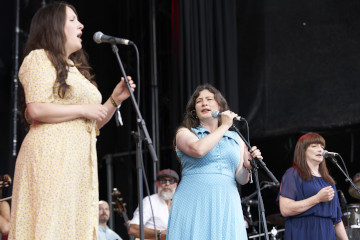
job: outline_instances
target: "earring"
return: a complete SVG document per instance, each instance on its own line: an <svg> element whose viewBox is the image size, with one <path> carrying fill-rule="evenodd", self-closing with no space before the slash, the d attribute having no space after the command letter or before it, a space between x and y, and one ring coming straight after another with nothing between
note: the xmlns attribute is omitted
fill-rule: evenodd
<svg viewBox="0 0 360 240"><path fill-rule="evenodd" d="M195 110L191 110L190 113L192 117L193 118L198 119L197 114L196 116L196 111Z"/></svg>

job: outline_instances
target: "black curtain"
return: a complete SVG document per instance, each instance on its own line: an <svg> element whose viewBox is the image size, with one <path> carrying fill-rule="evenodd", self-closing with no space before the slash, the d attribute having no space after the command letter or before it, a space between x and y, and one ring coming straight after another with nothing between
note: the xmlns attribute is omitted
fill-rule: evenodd
<svg viewBox="0 0 360 240"><path fill-rule="evenodd" d="M360 17L357 13L360 9L360 2L355 0L345 1L326 1L320 0L308 2L290 1L280 0L274 4L264 0L265 18L265 72L266 92L265 96L266 105L264 135L275 135L313 129L327 129L355 125L360 123L360 102L358 91L360 87L360 64L359 60L360 54Z"/></svg>
<svg viewBox="0 0 360 240"><path fill-rule="evenodd" d="M231 0L221 1L211 0L179 1L173 0L173 6L178 7L178 11L173 14L173 25L173 54L178 57L173 57L173 79L177 79L171 90L173 97L172 103L180 110L181 115L177 112L171 122L179 124L183 116L186 103L198 84L210 83L219 89L228 101L231 110L248 119L248 123L255 123L259 126L263 125L264 118L262 114L265 88L263 81L263 67L264 63L263 52L263 6L262 1L241 1Z"/></svg>
<svg viewBox="0 0 360 240"><path fill-rule="evenodd" d="M177 113L174 122L180 123L185 106L188 99L199 84L210 83L220 89L228 100L232 109L238 109L239 104L237 100L238 79L237 62L237 32L235 0L226 1L206 0L196 0L194 1L179 1L178 9L179 17L178 27L179 31L173 31L174 38L179 40L173 44L179 44L174 48L177 52L179 61L174 63L174 79L178 79L172 86L172 93L177 94L172 97L174 105L181 111Z"/></svg>
<svg viewBox="0 0 360 240"><path fill-rule="evenodd" d="M282 1L271 2L263 1L243 1L227 0L223 1L186 0L178 2L178 32L172 31L178 39L178 60L175 64L174 76L180 80L173 86L173 92L177 92L175 103L183 111L187 100L197 85L206 82L213 84L222 92L228 101L231 109L247 119L251 127L250 136L257 138L276 136L304 131L353 126L360 124L360 97L357 93L360 88L360 64L358 60L360 56L359 40L360 36L360 18L357 13L360 9L360 4L357 0L343 2L318 0L314 2Z"/></svg>

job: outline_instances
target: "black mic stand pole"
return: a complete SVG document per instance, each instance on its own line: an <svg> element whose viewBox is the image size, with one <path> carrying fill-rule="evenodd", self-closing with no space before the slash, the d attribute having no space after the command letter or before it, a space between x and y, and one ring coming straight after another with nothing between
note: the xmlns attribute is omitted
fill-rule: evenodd
<svg viewBox="0 0 360 240"><path fill-rule="evenodd" d="M248 203L251 199L252 198L256 195L257 195L257 191L254 192L247 196L241 199L241 203L244 204ZM260 191L271 186L270 184L267 184L263 185L260 189Z"/></svg>
<svg viewBox="0 0 360 240"><path fill-rule="evenodd" d="M333 163L337 166L344 175L348 181L349 181L352 186L358 193L360 196L360 189L356 186L352 180L348 175L346 172L345 174L345 172L338 163L337 160L334 156L331 156L331 159Z"/></svg>
<svg viewBox="0 0 360 240"><path fill-rule="evenodd" d="M257 189L256 191L247 196L243 198L242 197L241 203L247 205L247 210L249 217L250 222L249 225L251 226L252 230L253 233L258 234L258 232L255 227L254 227L252 218L251 213L249 208L251 199L252 198L258 194L258 193ZM271 186L272 185L266 184L260 188L260 192L264 189ZM258 203L259 205L259 200ZM260 226L259 227L260 229Z"/></svg>
<svg viewBox="0 0 360 240"><path fill-rule="evenodd" d="M258 164L265 170L267 174L276 185L280 185L279 181L278 181L272 173L267 167L265 163L260 159L256 158L254 158L252 162L256 162L256 164ZM239 135L244 142L247 146L250 153L252 153L251 147L250 145L240 132L236 127L234 124L232 126Z"/></svg>
<svg viewBox="0 0 360 240"><path fill-rule="evenodd" d="M140 240L144 240L144 233L143 212L143 162L141 149L142 147L142 140L145 140L151 156L154 162L157 162L158 160L152 141L147 130L145 122L141 115L139 108L134 95L130 87L122 62L118 53L118 48L115 43L111 44L112 50L116 56L125 82L127 85L130 95L131 100L137 116L138 131L135 135L136 143L137 141L136 148L136 161L138 184L138 200L139 204L140 230ZM128 44L134 44L133 42Z"/></svg>
<svg viewBox="0 0 360 240"><path fill-rule="evenodd" d="M257 191L259 208L260 210L261 216L262 222L261 220L264 229L265 237L266 240L269 240L268 230L267 227L265 214L265 210L263 200L261 194L259 182L258 175L258 167L257 163L253 160L250 161L250 162L252 166L252 169L254 173L255 177L255 182ZM259 230L260 228L260 222L259 224ZM261 231L258 232L261 233Z"/></svg>
<svg viewBox="0 0 360 240"><path fill-rule="evenodd" d="M261 194L259 182L258 173L258 163L264 168L272 180L277 184L279 184L278 180L276 179L272 173L268 170L266 166L261 160L262 159L255 158L249 162L252 166L252 169L254 173L255 177L255 182L257 191L259 207L261 215L262 223L264 229L265 237L266 240L270 240L269 239L268 231L266 223L265 210L263 200ZM247 146L250 153L252 153L251 147L247 140L246 140L233 123L233 127L238 134ZM260 223L259 221L259 225L260 227ZM261 231L258 232L261 233Z"/></svg>

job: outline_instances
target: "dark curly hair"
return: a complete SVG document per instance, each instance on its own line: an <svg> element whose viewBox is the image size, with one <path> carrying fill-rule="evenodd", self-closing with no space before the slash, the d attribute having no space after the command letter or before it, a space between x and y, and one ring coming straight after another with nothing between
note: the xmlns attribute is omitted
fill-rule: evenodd
<svg viewBox="0 0 360 240"><path fill-rule="evenodd" d="M192 128L197 127L200 123L199 119L196 117L196 113L195 109L196 101L201 91L206 90L207 90L214 94L214 97L215 101L219 104L220 110L218 111L222 112L225 111L229 109L228 104L226 100L222 95L221 92L210 84L206 84L202 85L199 85L194 92L187 103L185 116L182 125L179 127L185 127L189 129Z"/></svg>
<svg viewBox="0 0 360 240"><path fill-rule="evenodd" d="M24 57L28 55L31 51L38 49L44 49L56 70L56 81L58 85L58 96L63 99L70 86L65 82L68 76L68 70L70 66L66 55L65 46L66 38L64 30L66 19L66 7L70 8L77 14L75 7L65 2L55 2L38 10L32 19L30 27L30 30L28 39L24 49ZM82 75L83 75L95 85L94 77L91 73L91 68L88 61L88 57L86 53L82 48L69 56ZM26 107L24 90L21 86L19 89L20 93L20 109L24 123L24 115Z"/></svg>
<svg viewBox="0 0 360 240"><path fill-rule="evenodd" d="M196 115L195 104L196 106L196 100L199 96L201 91L206 90L207 90L214 94L214 98L217 103L218 103L220 108L219 111L222 112L228 110L229 110L228 104L226 100L222 95L220 91L210 84L206 83L208 84L200 85L198 86L190 98L187 104L184 118L182 124L177 128L176 132L176 134L179 129L184 127L189 129L197 127L200 123L200 122ZM176 137L174 137L173 144L174 148L176 145Z"/></svg>

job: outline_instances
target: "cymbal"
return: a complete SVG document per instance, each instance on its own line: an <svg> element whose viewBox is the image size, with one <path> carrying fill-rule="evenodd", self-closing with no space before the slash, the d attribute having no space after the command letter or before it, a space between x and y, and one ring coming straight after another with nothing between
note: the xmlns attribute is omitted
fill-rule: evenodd
<svg viewBox="0 0 360 240"><path fill-rule="evenodd" d="M283 226L285 225L285 220L281 215L280 213L275 213L277 214L272 214L266 217L267 223L272 225Z"/></svg>
<svg viewBox="0 0 360 240"><path fill-rule="evenodd" d="M348 190L349 193L353 198L360 199L360 196L358 192L351 186L350 186ZM359 189L360 187L360 180L353 183L356 185Z"/></svg>

